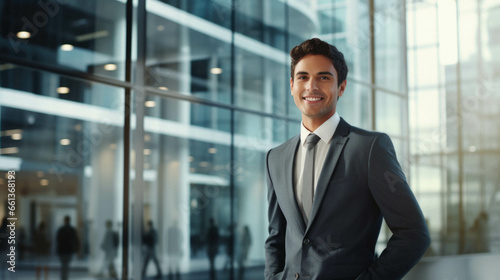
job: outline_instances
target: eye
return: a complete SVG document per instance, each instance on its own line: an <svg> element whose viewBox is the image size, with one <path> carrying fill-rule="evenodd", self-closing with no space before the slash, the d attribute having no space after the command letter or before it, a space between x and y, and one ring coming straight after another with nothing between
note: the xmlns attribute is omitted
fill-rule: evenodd
<svg viewBox="0 0 500 280"><path fill-rule="evenodd" d="M296 79L301 80L303 80L307 79L307 76L300 76Z"/></svg>
<svg viewBox="0 0 500 280"><path fill-rule="evenodd" d="M320 79L323 80L330 80L330 77L328 76L321 76Z"/></svg>

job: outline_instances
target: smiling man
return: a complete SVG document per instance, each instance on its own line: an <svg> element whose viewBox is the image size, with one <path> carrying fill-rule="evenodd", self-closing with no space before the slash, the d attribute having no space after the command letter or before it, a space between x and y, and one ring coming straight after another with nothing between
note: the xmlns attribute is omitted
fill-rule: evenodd
<svg viewBox="0 0 500 280"><path fill-rule="evenodd" d="M391 140L386 134L366 131L349 125L336 111L338 99L345 93L348 69L343 56L334 46L315 38L294 47L291 52L291 74L290 85L295 104L302 114L300 134L268 152L267 161L269 236L265 243L266 257L265 279L400 279L418 262L429 246L430 238L422 212L407 183L397 159ZM393 234L384 250L377 259L375 248L383 217Z"/></svg>

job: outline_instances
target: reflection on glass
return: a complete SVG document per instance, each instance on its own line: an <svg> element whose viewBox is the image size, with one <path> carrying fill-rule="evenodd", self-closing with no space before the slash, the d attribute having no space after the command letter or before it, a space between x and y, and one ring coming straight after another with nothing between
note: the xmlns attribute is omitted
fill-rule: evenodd
<svg viewBox="0 0 500 280"><path fill-rule="evenodd" d="M227 131L230 126L228 110L166 98L156 98L147 94L146 100L156 100L156 107L146 109L144 145L144 178L146 182L143 194L144 221L154 221L157 239L155 255L159 263L158 268L152 265L146 266L147 257L154 261L151 249L144 253L144 275L152 276L163 273L173 277L180 277L184 274L196 275L204 272L213 279L227 278L228 269L223 269L226 261L231 252L230 248L232 232L228 229L231 223L231 177L232 167L230 157L231 134ZM154 108L175 108L182 108L182 114L170 114ZM199 117L201 112L208 112L209 120ZM143 233L143 248L145 242Z"/></svg>
<svg viewBox="0 0 500 280"><path fill-rule="evenodd" d="M428 213L428 221L433 237L433 254L438 255L497 252L498 228L499 205L497 184L500 162L497 155L498 149L499 128L498 107L498 98L492 85L499 80L498 71L500 63L492 54L498 47L497 36L499 23L498 18L500 1L471 2L439 1L435 3L408 3L408 13L409 63L409 81L411 98L410 109L413 113L410 119L412 139L417 143L411 146L414 161L412 165L414 186L418 190L424 213ZM456 33L467 25L467 31Z"/></svg>
<svg viewBox="0 0 500 280"><path fill-rule="evenodd" d="M0 18L5 19L0 26L0 48L2 53L28 61L32 61L51 66L56 65L96 75L119 79L124 79L125 67L125 6L119 1L111 0L97 1L86 1L84 5L76 1L30 1L26 2L12 1L6 1L0 5Z"/></svg>
<svg viewBox="0 0 500 280"><path fill-rule="evenodd" d="M106 220L112 223L110 227L120 239L122 219L122 167L120 163L123 159L123 106L119 106L123 90L108 86L69 79L53 74L17 67L0 73L1 92L0 97L0 197L8 198L6 174L13 171L17 175L15 193L16 209L12 214L7 211L7 200L1 202L0 217L16 217L17 265L32 269L20 273L28 278L43 277L58 278L60 273L71 277L94 277L100 274L109 275L108 265L115 264L115 274L121 275L121 258L115 258L121 251L121 246L112 238L107 238ZM53 86L41 87L32 84L33 90L5 78L11 75L12 71L27 74L27 81L51 82L54 86L63 82L74 89L61 98ZM114 252L102 249L112 246ZM93 94L99 92L99 96Z"/></svg>

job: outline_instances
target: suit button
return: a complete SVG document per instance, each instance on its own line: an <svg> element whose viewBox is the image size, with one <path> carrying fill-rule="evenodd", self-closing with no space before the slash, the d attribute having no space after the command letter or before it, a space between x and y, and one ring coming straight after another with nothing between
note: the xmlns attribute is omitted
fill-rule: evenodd
<svg viewBox="0 0 500 280"><path fill-rule="evenodd" d="M308 245L310 242L311 241L307 238L303 240L303 244Z"/></svg>

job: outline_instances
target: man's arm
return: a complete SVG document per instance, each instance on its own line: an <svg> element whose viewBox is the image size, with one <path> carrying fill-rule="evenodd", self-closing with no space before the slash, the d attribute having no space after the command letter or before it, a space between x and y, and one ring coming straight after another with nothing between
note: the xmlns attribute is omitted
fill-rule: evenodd
<svg viewBox="0 0 500 280"><path fill-rule="evenodd" d="M406 181L405 177L397 160L393 145L389 137L385 134L379 134L373 142L371 147L368 170L368 183L371 193L382 213L387 224L392 232L392 236L389 240L385 249L380 256L366 272L359 276L357 280L371 279L376 280L401 279L421 258L429 246L430 238L424 217L418 204Z"/></svg>
<svg viewBox="0 0 500 280"><path fill-rule="evenodd" d="M265 243L265 279L267 280L271 279L274 275L284 270L285 256L285 244L286 220L279 206L273 184L269 172L269 155L272 151L269 151L266 160L266 172L268 191L268 198L269 206L268 210L269 228L268 226L269 235Z"/></svg>

